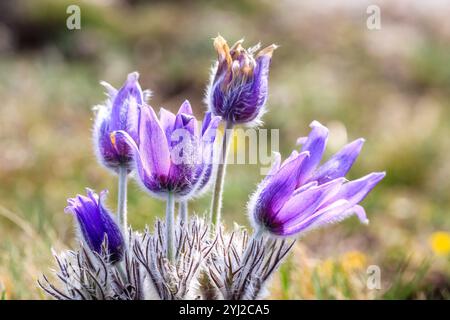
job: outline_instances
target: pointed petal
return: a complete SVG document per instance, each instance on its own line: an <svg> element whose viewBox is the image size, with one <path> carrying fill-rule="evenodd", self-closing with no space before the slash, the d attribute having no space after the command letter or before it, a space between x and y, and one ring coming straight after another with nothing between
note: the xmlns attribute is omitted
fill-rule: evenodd
<svg viewBox="0 0 450 320"><path fill-rule="evenodd" d="M137 72L129 73L127 80L117 93L114 99L111 112L111 131L120 130L125 130L133 135L134 133L129 131L129 126L137 127L138 124L136 112L138 111L138 107L143 103L143 97L142 90L138 82L139 75ZM132 128L136 133L138 128Z"/></svg>
<svg viewBox="0 0 450 320"><path fill-rule="evenodd" d="M367 175L357 180L351 181L343 185L341 189L334 198L339 199L345 199L349 201L353 205L355 205L362 201L373 188L385 177L386 173L384 172L375 172Z"/></svg>
<svg viewBox="0 0 450 320"><path fill-rule="evenodd" d="M139 149L142 162L148 167L151 173L157 176L167 176L170 168L170 153L169 148L164 130L162 128L154 111L150 106L144 106L141 111L140 132L140 142Z"/></svg>
<svg viewBox="0 0 450 320"><path fill-rule="evenodd" d="M165 133L167 141L170 141L170 138L175 126L175 122L176 116L171 112L161 107L160 112L160 120L161 126L163 130Z"/></svg>
<svg viewBox="0 0 450 320"><path fill-rule="evenodd" d="M187 114L192 116L193 114L192 108L189 101L187 100L185 100L180 107L177 114L181 114L182 113Z"/></svg>
<svg viewBox="0 0 450 320"><path fill-rule="evenodd" d="M310 157L305 162L302 167L302 180L305 181L310 175L314 171L321 160L326 146L328 135L328 129L317 121L313 121L310 125L312 129L308 137L302 147L301 151L310 151ZM303 182L299 181L299 185Z"/></svg>
<svg viewBox="0 0 450 320"><path fill-rule="evenodd" d="M322 184L334 179L345 176L350 169L360 152L365 140L361 138L350 143L345 146L329 160L318 168L316 171L307 181L317 181Z"/></svg>
<svg viewBox="0 0 450 320"><path fill-rule="evenodd" d="M212 113L210 112L206 112L204 119L202 123L202 130L201 135L203 136L205 132L209 126L210 123L212 118Z"/></svg>

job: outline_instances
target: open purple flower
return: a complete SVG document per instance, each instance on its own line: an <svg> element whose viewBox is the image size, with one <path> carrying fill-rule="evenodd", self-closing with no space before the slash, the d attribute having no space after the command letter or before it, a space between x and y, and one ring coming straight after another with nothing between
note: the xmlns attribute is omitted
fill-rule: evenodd
<svg viewBox="0 0 450 320"><path fill-rule="evenodd" d="M268 175L261 183L249 204L251 218L256 228L264 230L278 236L287 236L298 234L342 220L355 213L363 224L368 222L364 209L359 204L379 181L385 176L384 172L371 173L357 180L347 181L344 177L350 169L360 152L364 141L363 139L358 139L346 145L326 162L319 166L325 148L328 135L328 129L315 120L311 125L312 131L305 140L300 153L295 151L280 166L280 157L277 153L276 161Z"/></svg>
<svg viewBox="0 0 450 320"><path fill-rule="evenodd" d="M102 82L108 92L108 99L104 105L98 106L94 129L94 144L97 157L104 166L115 171L121 166L125 166L130 170L131 168L133 152L127 143L117 138L115 145L111 144L110 133L117 130L125 130L138 144L139 106L145 101L144 96L149 94L147 91L143 92L138 82L139 74L135 72L129 74L123 86L118 91L106 82Z"/></svg>
<svg viewBox="0 0 450 320"><path fill-rule="evenodd" d="M152 107L144 105L141 110L139 137L139 143L135 143L131 136L123 131L116 131L111 136L113 143L119 138L127 142L135 151L135 161L138 181L149 193L162 198L166 198L166 194L170 192L179 200L186 200L196 195L208 185L212 171L214 143L218 126L221 119L207 114L200 130L189 103L185 100L176 115L162 108L159 120Z"/></svg>
<svg viewBox="0 0 450 320"><path fill-rule="evenodd" d="M234 124L257 122L263 113L263 108L266 102L268 94L268 84L269 68L272 54L276 47L275 45L268 46L256 53L260 48L259 44L247 50L242 47L243 40L238 41L230 49L224 37L218 36L214 41L214 45L218 55L218 61L212 70L211 81L206 99L210 109L214 115L220 116L227 122Z"/></svg>
<svg viewBox="0 0 450 320"><path fill-rule="evenodd" d="M77 219L81 235L91 250L101 254L102 249L102 245L106 237L108 245L108 253L111 261L114 262L121 260L124 250L124 238L118 226L115 222L110 212L104 207L103 203L107 193L107 190L102 191L99 197L93 190L87 189L87 196L78 195L74 198L68 199L68 205L64 211L73 213Z"/></svg>

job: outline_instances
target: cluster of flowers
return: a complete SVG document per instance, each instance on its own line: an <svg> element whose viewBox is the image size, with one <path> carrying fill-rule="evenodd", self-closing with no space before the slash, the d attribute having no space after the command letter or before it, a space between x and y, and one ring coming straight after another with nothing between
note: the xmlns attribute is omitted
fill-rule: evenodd
<svg viewBox="0 0 450 320"><path fill-rule="evenodd" d="M346 180L345 176L360 153L364 140L358 139L348 144L326 162L320 164L327 143L328 129L315 120L311 124L311 131L307 137L300 139L302 146L281 163L281 156L276 152L273 166L251 197L248 206L248 213L253 229L249 234L245 229L236 227L228 233L221 223L221 200L230 136L235 125L259 123L267 99L269 68L275 44L260 50L259 45L245 50L240 40L230 48L220 35L213 41L219 59L213 67L206 98L208 110L199 126L188 100L183 103L176 114L160 108L159 118L153 108L147 104L151 92L141 90L136 72L130 74L122 87L118 90L106 83L101 83L106 87L108 98L105 104L97 108L94 135L95 149L99 162L118 176L118 201L117 214L112 214L104 205L106 190L97 194L88 188L86 196L82 195L69 199L66 210L76 216L80 245L77 250L55 254L58 268L55 272L59 285L44 276L38 283L45 292L57 299L256 299L264 297L266 283L291 248L296 237L312 229L342 220L354 214L364 223L368 222L363 208L359 204L384 176L384 172L372 173L353 181ZM166 202L166 220L157 220L153 230L134 231L128 226L126 205L128 176L132 177L151 195ZM203 194L214 184L210 213L204 219L188 213L188 201ZM221 142L221 148L215 148L217 131L222 121L226 129ZM174 212L176 203L179 209L177 219Z"/></svg>

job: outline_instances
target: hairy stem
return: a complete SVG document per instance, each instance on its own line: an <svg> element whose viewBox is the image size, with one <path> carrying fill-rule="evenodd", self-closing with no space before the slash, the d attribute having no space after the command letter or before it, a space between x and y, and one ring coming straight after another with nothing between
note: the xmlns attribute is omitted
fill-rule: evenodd
<svg viewBox="0 0 450 320"><path fill-rule="evenodd" d="M227 158L230 145L233 135L233 125L231 122L227 122L223 136L222 143L222 147L220 152L219 163L217 169L217 175L214 184L211 207L210 216L210 223L214 225L214 226L218 226L221 220L221 211L224 180L226 172Z"/></svg>
<svg viewBox="0 0 450 320"><path fill-rule="evenodd" d="M174 217L175 205L173 193L169 192L167 195L166 210L166 238L167 256L172 265L175 261L175 245L174 241L175 237L174 222Z"/></svg>
<svg viewBox="0 0 450 320"><path fill-rule="evenodd" d="M118 219L119 224L125 238L127 238L127 208L127 176L128 172L126 166L119 166L118 175L118 205L117 209Z"/></svg>
<svg viewBox="0 0 450 320"><path fill-rule="evenodd" d="M241 261L241 274L239 278L239 284L238 288L242 289L238 291L242 294L245 292L244 287L248 278L251 265L250 260L251 262L252 247L252 243L256 242L261 240L264 232L264 228L259 228L257 229L256 229L247 243L247 246L242 256Z"/></svg>
<svg viewBox="0 0 450 320"><path fill-rule="evenodd" d="M251 237L248 241L246 249L243 254L242 262L249 258L250 252L251 243L254 242L255 242L261 239L264 233L264 229L263 228L259 228L255 230Z"/></svg>
<svg viewBox="0 0 450 320"><path fill-rule="evenodd" d="M183 201L180 201L179 204L179 218L183 225L186 225L188 220L188 204L187 200Z"/></svg>

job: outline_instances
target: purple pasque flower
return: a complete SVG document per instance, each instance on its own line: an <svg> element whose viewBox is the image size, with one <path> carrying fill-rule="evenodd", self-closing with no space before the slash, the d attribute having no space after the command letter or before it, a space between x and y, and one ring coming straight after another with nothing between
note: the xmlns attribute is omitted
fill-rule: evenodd
<svg viewBox="0 0 450 320"><path fill-rule="evenodd" d="M218 61L212 69L210 84L207 93L206 101L211 112L215 115L220 116L226 121L235 124L250 123L257 123L263 113L263 109L267 99L268 93L268 86L269 68L273 51L278 47L273 44L257 52L261 48L259 44L247 50L242 46L243 40L238 41L230 49L224 37L219 36L214 39L214 46L218 54Z"/></svg>
<svg viewBox="0 0 450 320"><path fill-rule="evenodd" d="M129 146L123 140L117 139L115 145L111 144L110 133L117 130L125 130L138 144L139 106L145 101L145 96L149 95L148 91L142 91L138 81L139 75L136 71L129 74L123 86L118 91L106 82L102 82L108 92L108 98L105 105L98 106L94 128L94 139L95 151L99 162L109 169L117 172L118 166L126 166L129 170L131 169L133 152Z"/></svg>
<svg viewBox="0 0 450 320"><path fill-rule="evenodd" d="M64 211L74 214L78 221L79 229L83 239L91 250L100 254L102 250L102 245L106 237L108 245L108 252L110 261L115 262L121 260L124 252L124 239L122 234L111 213L104 207L104 201L108 190L102 191L99 196L92 189L87 189L87 196L78 195L74 198L68 199L68 205Z"/></svg>
<svg viewBox="0 0 450 320"><path fill-rule="evenodd" d="M151 106L143 105L141 111L139 137L139 143L135 143L131 136L123 131L116 131L111 136L113 143L119 137L128 143L135 151L135 164L138 182L153 195L164 199L169 191L179 200L187 200L205 190L210 180L214 156L214 143L218 126L221 118L207 113L200 129L194 116L189 101L184 101L176 115L162 108L161 107L159 119Z"/></svg>
<svg viewBox="0 0 450 320"><path fill-rule="evenodd" d="M306 232L310 230L343 220L353 214L357 215L361 222L368 223L365 212L362 206L358 205L384 176L385 172L374 172L354 181L346 181L345 176L361 151L365 139L358 139L348 144L323 164L319 165L326 146L328 134L328 129L315 120L311 125L312 130L304 142L300 154L296 150L280 166L280 154L276 156L275 162L268 175L261 183L249 202L249 213L255 228L264 230L278 236L289 236Z"/></svg>

